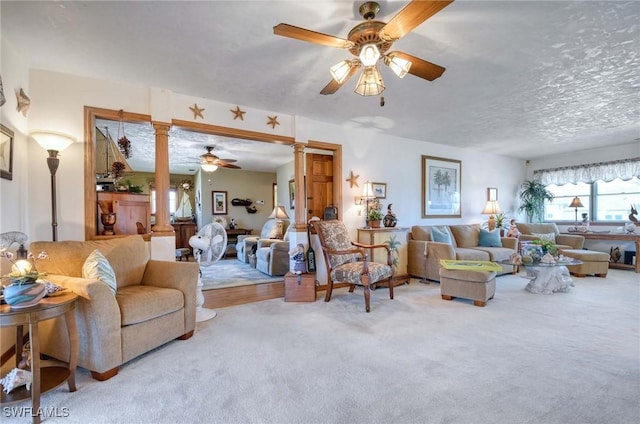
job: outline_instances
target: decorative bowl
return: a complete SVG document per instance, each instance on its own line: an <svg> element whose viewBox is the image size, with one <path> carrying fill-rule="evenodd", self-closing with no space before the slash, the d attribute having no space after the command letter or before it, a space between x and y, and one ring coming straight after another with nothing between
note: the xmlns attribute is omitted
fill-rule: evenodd
<svg viewBox="0 0 640 424"><path fill-rule="evenodd" d="M31 307L37 305L40 300L46 295L46 285L38 282L31 282L33 283L11 284L4 288L3 295L4 293L4 301L11 306L12 309L18 309Z"/></svg>

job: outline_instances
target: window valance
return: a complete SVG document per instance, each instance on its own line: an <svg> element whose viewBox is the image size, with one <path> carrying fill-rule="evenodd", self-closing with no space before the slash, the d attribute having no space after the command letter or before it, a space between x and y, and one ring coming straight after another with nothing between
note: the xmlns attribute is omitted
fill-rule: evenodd
<svg viewBox="0 0 640 424"><path fill-rule="evenodd" d="M632 179L634 176L640 178L640 157L614 161L580 165L549 169L535 170L533 174L533 178L546 186L551 184L560 185L579 182L590 183L600 180L607 182L613 181L614 179L619 178L626 181Z"/></svg>

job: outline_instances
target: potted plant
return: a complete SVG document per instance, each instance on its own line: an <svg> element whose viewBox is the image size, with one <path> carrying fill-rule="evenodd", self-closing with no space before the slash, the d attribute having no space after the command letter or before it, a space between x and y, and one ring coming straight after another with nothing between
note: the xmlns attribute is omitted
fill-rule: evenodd
<svg viewBox="0 0 640 424"><path fill-rule="evenodd" d="M368 212L367 219L370 227L375 228L380 228L380 223L384 216L381 210L381 204L377 202L370 204Z"/></svg>
<svg viewBox="0 0 640 424"><path fill-rule="evenodd" d="M548 191L544 185L537 181L533 180L528 180L523 183L521 187L520 199L522 203L519 207L518 211L524 211L528 218L529 222L542 222L544 217L544 201L547 200L551 203L554 197L552 193Z"/></svg>
<svg viewBox="0 0 640 424"><path fill-rule="evenodd" d="M501 213L499 213L495 215L495 223L496 227L500 232L500 236L503 236L505 233L505 227L507 218L505 214Z"/></svg>

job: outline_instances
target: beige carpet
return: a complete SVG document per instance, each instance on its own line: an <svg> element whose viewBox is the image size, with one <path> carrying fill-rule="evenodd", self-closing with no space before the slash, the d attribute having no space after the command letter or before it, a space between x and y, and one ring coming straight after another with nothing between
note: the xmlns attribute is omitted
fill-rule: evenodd
<svg viewBox="0 0 640 424"><path fill-rule="evenodd" d="M190 340L172 342L124 365L117 376L105 382L92 381L85 369L78 372L78 392L68 393L65 385L42 397L43 408L67 408L68 417L46 419L46 423L450 423L563 423L637 423L640 418L640 274L612 269L607 279L593 278L577 279L572 292L538 296L524 290L527 280L512 275L498 277L496 297L481 309L464 300L444 301L439 296L439 284L422 285L414 280L407 286L398 286L395 300L389 300L386 288L372 292L372 312L366 315L360 289L351 294L345 289L335 290L332 302L288 303L280 299L220 309L216 319L198 324L196 334ZM9 419L4 408L2 423L28 423L28 418Z"/></svg>

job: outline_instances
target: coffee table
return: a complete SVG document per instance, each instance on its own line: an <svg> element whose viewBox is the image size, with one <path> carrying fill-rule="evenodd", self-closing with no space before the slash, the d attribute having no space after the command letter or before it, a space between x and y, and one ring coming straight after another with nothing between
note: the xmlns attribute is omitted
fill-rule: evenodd
<svg viewBox="0 0 640 424"><path fill-rule="evenodd" d="M569 292L571 287L575 287L567 266L574 265L579 265L584 262L573 259L570 261L566 261L551 263L536 262L521 265L527 273L520 276L530 280L525 289L531 293L540 294L550 294L558 292ZM510 260L504 260L499 263L513 265Z"/></svg>

